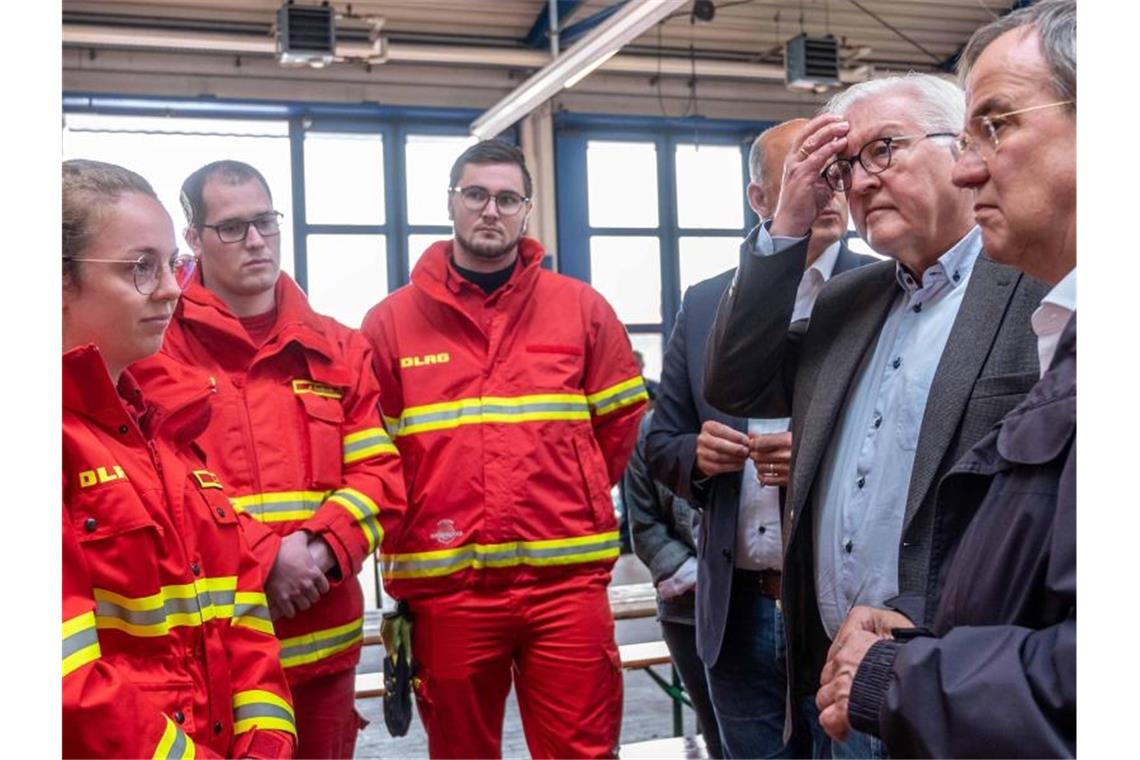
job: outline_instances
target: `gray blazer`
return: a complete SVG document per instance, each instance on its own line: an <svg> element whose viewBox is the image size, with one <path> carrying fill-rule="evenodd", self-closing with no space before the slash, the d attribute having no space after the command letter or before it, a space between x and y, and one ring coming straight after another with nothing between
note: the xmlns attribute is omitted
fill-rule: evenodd
<svg viewBox="0 0 1140 760"><path fill-rule="evenodd" d="M792 416L793 460L784 513L785 560L782 591L791 697L798 698L815 693L829 643L820 621L815 592L811 504L824 453L838 423L860 362L873 347L898 290L894 260L882 261L830 279L819 296L810 319L788 326L808 246L806 241L772 257L743 256L734 281L719 306L710 342L704 390L710 403L732 414L757 417ZM922 625L937 606L937 594L927 583L945 558L931 540L937 480L1025 395L1038 379L1037 345L1028 320L1047 289L1045 285L981 255L977 261L930 390L911 477L899 553L899 596L892 604Z"/></svg>

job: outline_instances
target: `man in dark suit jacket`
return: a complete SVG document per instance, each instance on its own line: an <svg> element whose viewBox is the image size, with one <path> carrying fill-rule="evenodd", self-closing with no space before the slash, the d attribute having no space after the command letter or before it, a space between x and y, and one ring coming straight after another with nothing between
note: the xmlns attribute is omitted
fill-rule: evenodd
<svg viewBox="0 0 1140 760"><path fill-rule="evenodd" d="M759 231L758 253L747 252L717 314L705 377L706 399L724 411L746 416L791 414L794 448L784 515L785 556L782 594L791 699L810 713L830 643L853 606L894 607L893 626L923 625L935 608L942 547L932 540L936 480L1021 399L1038 377L1037 353L1028 318L1045 291L1042 284L980 255L980 234L973 225L972 196L950 184L953 159L948 145L963 122L964 102L960 88L930 75L911 75L858 84L837 96L802 132L785 162L783 193L770 226ZM814 219L834 192L846 192L857 230L876 250L893 258L832 279L821 293L808 323L791 324L794 298ZM832 742L811 719L816 756L881 756L883 746L872 737L852 731L845 742Z"/></svg>
<svg viewBox="0 0 1140 760"><path fill-rule="evenodd" d="M702 390L706 344L719 301L731 281L734 269L691 286L685 293L666 352L654 420L647 441L647 454L654 477L673 491L703 508L696 605L698 651L709 673L710 688L726 757L764 757L785 751L783 735L785 704L784 650L777 607L781 553L777 488L786 482L786 472L765 478L768 490L763 498L754 467L747 467L749 419L728 416L707 405ZM843 241L848 213L842 196L834 196L830 214L818 221L807 260L802 308L809 308L814 295L828 278L876 259L851 252ZM779 194L782 165L790 142L808 120L800 118L768 129L754 141L750 157L749 203L761 218L772 215ZM763 541L743 542L746 550L738 557L740 509L758 512L768 506L770 517L745 515L745 524L769 535ZM790 458L789 433L781 432L763 437L776 440ZM741 245L745 253L755 247L755 229ZM786 432L786 421L779 421L770 428Z"/></svg>

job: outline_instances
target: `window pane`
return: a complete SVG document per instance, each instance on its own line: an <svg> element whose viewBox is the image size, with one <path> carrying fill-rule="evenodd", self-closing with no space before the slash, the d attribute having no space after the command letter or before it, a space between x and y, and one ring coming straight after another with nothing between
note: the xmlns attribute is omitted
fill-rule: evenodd
<svg viewBox="0 0 1140 760"><path fill-rule="evenodd" d="M408 236L408 268L409 274L413 271L417 262L426 249L432 244L440 240L446 240L451 238L451 233L441 233L432 234L416 234Z"/></svg>
<svg viewBox="0 0 1140 760"><path fill-rule="evenodd" d="M639 333L630 335L633 350L641 352L645 365L643 376L656 381L660 381L663 358L663 340L661 334L653 334Z"/></svg>
<svg viewBox="0 0 1140 760"><path fill-rule="evenodd" d="M249 121L210 119L66 114L62 139L64 159L85 158L113 163L136 171L149 181L172 218L180 247L189 251L180 234L187 224L179 202L181 184L190 173L222 156L245 162L259 170L269 184L275 207L285 215L281 235L281 266L288 273L293 273L292 208L291 168L287 121Z"/></svg>
<svg viewBox="0 0 1140 760"><path fill-rule="evenodd" d="M675 158L678 225L683 228L709 228L738 229L744 226L744 189L741 149L736 146L685 145L677 145Z"/></svg>
<svg viewBox="0 0 1140 760"><path fill-rule="evenodd" d="M590 241L591 283L611 304L622 321L629 323L659 323L661 319L661 284L659 242L657 237L623 237L591 236Z"/></svg>
<svg viewBox="0 0 1140 760"><path fill-rule="evenodd" d="M887 257L875 251L859 236L854 224L853 218L849 216L848 227L847 245L854 253L866 254L881 259L885 259Z"/></svg>
<svg viewBox="0 0 1140 760"><path fill-rule="evenodd" d="M692 285L721 273L738 265L741 239L733 237L681 237L679 241L679 265L681 294Z"/></svg>
<svg viewBox="0 0 1140 760"><path fill-rule="evenodd" d="M589 140L587 147L588 206L589 224L593 227L621 227L652 228L658 226L658 205L656 159L656 147L651 143L612 142Z"/></svg>
<svg viewBox="0 0 1140 760"><path fill-rule="evenodd" d="M368 310L388 294L386 237L382 235L312 235L308 236L308 291L311 304L317 312L329 315L351 327L358 328Z"/></svg>
<svg viewBox="0 0 1140 760"><path fill-rule="evenodd" d="M309 224L361 224L376 225L385 223L384 187L383 137L377 134L350 134L307 132L304 139L306 219Z"/></svg>
<svg viewBox="0 0 1140 760"><path fill-rule="evenodd" d="M457 157L477 139L470 136L441 136L412 134L407 136L405 152L407 205L408 223L415 225L450 225L447 210L447 192L451 167Z"/></svg>

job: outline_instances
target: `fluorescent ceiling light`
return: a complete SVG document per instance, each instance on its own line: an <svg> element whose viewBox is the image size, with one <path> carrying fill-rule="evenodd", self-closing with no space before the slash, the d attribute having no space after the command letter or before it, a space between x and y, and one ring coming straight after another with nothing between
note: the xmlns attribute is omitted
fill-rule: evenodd
<svg viewBox="0 0 1140 760"><path fill-rule="evenodd" d="M622 8L561 55L533 75L471 124L471 133L481 139L492 138L529 113L562 89L576 84L627 44L686 3L689 0L630 0Z"/></svg>

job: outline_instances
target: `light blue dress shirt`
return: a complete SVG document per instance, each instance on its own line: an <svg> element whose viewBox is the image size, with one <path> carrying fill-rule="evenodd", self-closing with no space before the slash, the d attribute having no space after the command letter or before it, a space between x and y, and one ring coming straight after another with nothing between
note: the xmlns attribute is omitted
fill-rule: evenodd
<svg viewBox="0 0 1140 760"><path fill-rule="evenodd" d="M816 592L821 621L829 637L834 637L851 608L856 605L880 606L898 593L898 557L911 472L930 387L982 245L980 230L976 226L925 271L920 284L899 264L896 269L899 291L880 332L875 348L862 362L823 459L812 506ZM788 248L796 240L766 236L773 252Z"/></svg>

